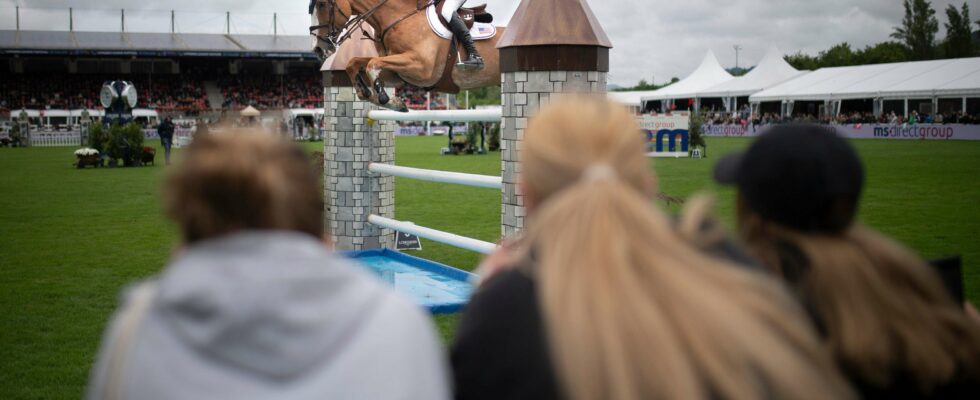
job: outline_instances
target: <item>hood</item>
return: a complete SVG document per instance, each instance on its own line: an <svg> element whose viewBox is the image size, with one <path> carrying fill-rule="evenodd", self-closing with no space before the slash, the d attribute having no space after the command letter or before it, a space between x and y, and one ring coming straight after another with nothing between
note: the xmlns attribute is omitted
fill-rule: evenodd
<svg viewBox="0 0 980 400"><path fill-rule="evenodd" d="M382 302L386 293L374 279L347 261L330 254L318 240L303 234L272 232L246 232L232 235L194 245L172 263L162 277L156 311L181 342L203 356L225 364L275 379L290 379L310 370L313 364L324 362L331 351L340 348L357 336L362 324Z"/></svg>

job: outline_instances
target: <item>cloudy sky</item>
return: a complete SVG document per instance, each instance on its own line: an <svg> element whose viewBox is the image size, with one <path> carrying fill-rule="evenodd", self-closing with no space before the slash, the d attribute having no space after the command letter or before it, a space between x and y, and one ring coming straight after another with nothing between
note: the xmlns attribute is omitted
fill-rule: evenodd
<svg viewBox="0 0 980 400"><path fill-rule="evenodd" d="M885 40L904 15L900 0L589 0L591 6L615 46L611 54L610 83L631 86L641 79L663 82L675 76L682 78L696 67L708 49L713 50L724 67L735 66L734 44L742 47L739 57L740 66L754 65L770 46L776 46L785 53L805 52L814 53L844 41L859 47ZM75 30L119 30L119 9L126 8L126 29L130 31L170 31L170 8L175 10L178 32L224 32L225 11L232 11L232 31L239 33L273 33L272 13L279 13L279 33L304 34L310 21L305 11L309 0L170 0L166 2L125 0L0 0L0 29L13 29L15 22L14 6L21 5L21 29L68 30L68 7L74 7ZM509 20L520 0L486 0L500 23ZM940 23L940 37L944 36L945 6L951 3L959 5L964 1L932 0ZM975 7L973 20L980 16L980 9ZM469 0L474 4L484 0Z"/></svg>

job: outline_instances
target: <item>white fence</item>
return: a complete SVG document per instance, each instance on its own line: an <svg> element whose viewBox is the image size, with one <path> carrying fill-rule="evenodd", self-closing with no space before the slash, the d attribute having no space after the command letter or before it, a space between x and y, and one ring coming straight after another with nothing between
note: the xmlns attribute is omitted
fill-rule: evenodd
<svg viewBox="0 0 980 400"><path fill-rule="evenodd" d="M371 163L368 167L371 172L379 174L426 181L460 185L501 190L502 184L501 177L403 167L385 164ZM460 122L501 122L501 109L487 109L485 110L457 110L413 111L405 113L383 110L370 111L368 115L370 119L381 121L412 121L416 122L437 121ZM495 244L412 224L371 214L367 222L380 227L406 233L467 250L488 254L496 248Z"/></svg>
<svg viewBox="0 0 980 400"><path fill-rule="evenodd" d="M82 147L87 146L87 143L82 143L82 136L80 131L40 131L36 130L30 132L31 138L31 145L35 147ZM189 144L191 140L194 132L192 128L175 127L175 143L178 147ZM159 137L156 129L143 129L145 140L158 140Z"/></svg>
<svg viewBox="0 0 980 400"><path fill-rule="evenodd" d="M67 131L63 132L53 131L36 131L31 133L31 145L37 147L66 147L70 146L74 147L78 147L82 146L81 137L81 133L78 131Z"/></svg>
<svg viewBox="0 0 980 400"><path fill-rule="evenodd" d="M404 167L385 164L371 163L369 166L369 170L376 173L393 176L426 181L460 185L494 189L502 189L502 178L500 177L433 170Z"/></svg>
<svg viewBox="0 0 980 400"><path fill-rule="evenodd" d="M405 113L387 110L374 110L369 112L368 117L373 120L386 121L415 122L440 121L445 122L500 122L502 117L502 109L483 109L479 110L438 110L412 111Z"/></svg>

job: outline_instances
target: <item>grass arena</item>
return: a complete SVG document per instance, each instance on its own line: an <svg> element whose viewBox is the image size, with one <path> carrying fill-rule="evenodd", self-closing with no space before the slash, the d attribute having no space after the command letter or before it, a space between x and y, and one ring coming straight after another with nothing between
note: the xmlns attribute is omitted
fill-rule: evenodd
<svg viewBox="0 0 980 400"><path fill-rule="evenodd" d="M0 226L0 274L5 289L0 294L0 306L7 322L0 332L6 377L21 384L2 386L1 398L69 398L81 395L104 325L117 304L119 289L128 283L157 274L175 248L176 228L163 218L159 199L165 168L161 166L124 169L89 169L73 172L71 155L60 148L0 149L0 185ZM860 220L898 239L926 258L962 253L965 261L964 279L969 300L980 301L980 246L975 238L980 231L980 187L970 184L980 173L980 142L853 140L868 168L868 189L864 192ZM500 232L500 193L483 189L396 178L396 218L486 241L495 241ZM733 226L733 190L714 185L709 174L717 157L706 159L657 159L651 161L665 192L682 198L706 190L717 197L717 213L729 229ZM466 157L440 156L437 150L446 143L442 137L399 137L396 141L396 162L403 166L490 175L500 172L499 153ZM411 254L464 269L474 269L481 255L423 239L423 250ZM749 145L749 138L707 138L710 151L716 156ZM453 335L457 316L438 316L436 321L446 343ZM322 151L322 142L303 143L309 151Z"/></svg>

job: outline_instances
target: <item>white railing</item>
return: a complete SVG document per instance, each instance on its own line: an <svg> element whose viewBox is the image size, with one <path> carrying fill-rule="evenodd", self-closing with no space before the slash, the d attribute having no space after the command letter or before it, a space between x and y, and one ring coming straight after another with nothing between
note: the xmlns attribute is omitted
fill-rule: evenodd
<svg viewBox="0 0 980 400"><path fill-rule="evenodd" d="M460 185L484 188L497 189L502 189L502 178L500 177L433 170L404 167L385 164L372 163L368 165L369 171L381 174L426 181Z"/></svg>
<svg viewBox="0 0 980 400"><path fill-rule="evenodd" d="M38 147L77 147L81 146L81 133L76 131L60 132L51 132L43 131L41 132L31 132L31 146Z"/></svg>
<svg viewBox="0 0 980 400"><path fill-rule="evenodd" d="M502 118L502 109L496 109L464 110L433 110L400 112L385 110L373 110L368 113L368 118L373 120L384 121L425 122L431 121L454 122L500 122Z"/></svg>
<svg viewBox="0 0 980 400"><path fill-rule="evenodd" d="M368 167L369 171L380 174L426 181L495 189L502 189L502 178L500 177L422 169L375 163L370 163ZM421 122L435 121L452 122L500 122L502 118L502 109L467 110L443 110L411 111L406 113L384 110L373 110L368 113L368 119L382 121ZM376 215L370 215L367 221L373 225L420 237L460 248L485 254L491 253L497 246L492 243L466 237Z"/></svg>
<svg viewBox="0 0 980 400"><path fill-rule="evenodd" d="M482 241L416 225L411 223L399 221L375 215L370 215L368 219L369 223L380 227L394 230L398 232L405 233L464 249L485 254L490 254L497 246L493 243Z"/></svg>

